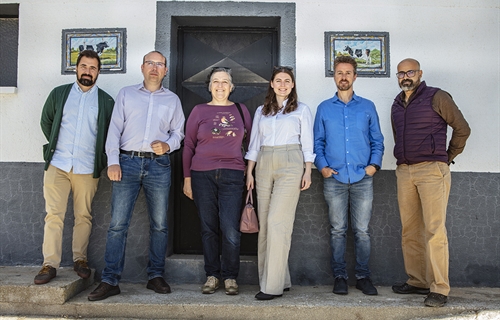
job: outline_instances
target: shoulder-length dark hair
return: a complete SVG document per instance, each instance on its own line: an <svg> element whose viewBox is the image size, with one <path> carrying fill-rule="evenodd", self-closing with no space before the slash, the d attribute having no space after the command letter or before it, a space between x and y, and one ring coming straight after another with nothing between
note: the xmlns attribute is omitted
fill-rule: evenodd
<svg viewBox="0 0 500 320"><path fill-rule="evenodd" d="M288 96L286 105L283 111L283 114L290 113L294 111L298 108L298 98L295 85L295 80L292 67L281 67L275 67L269 84L262 112L264 116L272 115L276 115L282 106L278 105L275 92L271 85L275 78L278 73L284 73L288 74L291 78L292 82L294 86Z"/></svg>

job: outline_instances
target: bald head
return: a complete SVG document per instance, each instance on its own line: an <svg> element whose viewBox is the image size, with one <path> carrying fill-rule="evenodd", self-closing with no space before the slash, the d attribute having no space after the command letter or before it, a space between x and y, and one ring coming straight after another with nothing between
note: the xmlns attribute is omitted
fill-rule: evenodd
<svg viewBox="0 0 500 320"><path fill-rule="evenodd" d="M415 65L419 68L416 69L420 69L420 63L415 59L411 58L407 58L403 60L398 64L398 71L400 66L400 65L405 64L410 64Z"/></svg>

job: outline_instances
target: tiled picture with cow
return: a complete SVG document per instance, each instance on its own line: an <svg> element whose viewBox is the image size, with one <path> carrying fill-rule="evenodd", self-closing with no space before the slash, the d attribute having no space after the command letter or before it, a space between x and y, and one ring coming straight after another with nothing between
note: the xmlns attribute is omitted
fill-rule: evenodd
<svg viewBox="0 0 500 320"><path fill-rule="evenodd" d="M327 70L327 76L333 76L333 63L335 58L343 55L353 57L357 63L357 70L358 76L373 77L388 77L389 65L389 44L389 34L386 32L325 32L325 42Z"/></svg>
<svg viewBox="0 0 500 320"><path fill-rule="evenodd" d="M66 74L75 72L76 62L78 56L81 51L86 50L96 51L100 57L102 65L101 73L125 73L125 45L126 29L121 29L67 29L63 30L63 44L62 42L63 58L62 73Z"/></svg>

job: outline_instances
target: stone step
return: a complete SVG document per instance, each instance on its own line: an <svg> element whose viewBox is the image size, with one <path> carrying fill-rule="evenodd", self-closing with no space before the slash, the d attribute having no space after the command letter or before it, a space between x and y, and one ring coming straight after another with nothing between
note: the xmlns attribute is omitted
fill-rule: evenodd
<svg viewBox="0 0 500 320"><path fill-rule="evenodd" d="M33 281L35 276L40 270L41 266L32 267L18 266L12 267L0 266L0 303L38 304L61 305L76 295L80 293L89 287L94 283L94 271L92 270L91 278L83 280L69 267L59 268L57 271L57 276L48 283L43 285L35 285Z"/></svg>
<svg viewBox="0 0 500 320"><path fill-rule="evenodd" d="M285 292L283 296L270 301L258 301L254 297L259 290L258 285L240 285L240 294L236 296L228 296L221 287L215 294L201 295L201 284L171 284L172 294L158 294L146 288L146 283L120 283L121 294L101 301L90 302L87 298L88 294L97 287L97 283L91 284L91 280L85 281L78 278L71 268L59 268L57 277L46 285L33 285L33 278L40 267L0 267L0 319L54 319L73 318L96 319L285 319L312 319L316 320L329 319L364 319L377 320L428 319L483 320L500 319L500 288L453 288L446 306L442 308L426 308L423 303L425 296L419 295L402 295L394 294L390 287L377 287L380 295L368 296L363 294L353 286L349 287L349 294L344 296L333 295L331 286L293 286L289 292Z"/></svg>
<svg viewBox="0 0 500 320"><path fill-rule="evenodd" d="M165 276L168 283L197 284L206 282L206 278L204 268L204 260L202 255L191 255L175 254L170 256L166 259ZM257 256L240 256L240 268L238 278L238 283L243 284L249 284L258 285L258 271Z"/></svg>

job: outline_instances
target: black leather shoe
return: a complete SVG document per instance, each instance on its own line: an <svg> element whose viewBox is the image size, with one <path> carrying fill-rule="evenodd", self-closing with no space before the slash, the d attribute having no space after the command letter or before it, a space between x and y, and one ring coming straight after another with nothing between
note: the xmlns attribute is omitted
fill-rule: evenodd
<svg viewBox="0 0 500 320"><path fill-rule="evenodd" d="M416 287L405 283L401 285L396 285L392 286L393 293L394 292L400 294L421 294L425 295L430 293L430 290L427 288Z"/></svg>
<svg viewBox="0 0 500 320"><path fill-rule="evenodd" d="M83 279L86 279L90 277L91 273L91 269L88 267L87 262L88 261L82 260L78 260L74 262L74 270L78 275L80 277Z"/></svg>
<svg viewBox="0 0 500 320"><path fill-rule="evenodd" d="M121 293L119 286L113 286L107 283L103 282L101 282L97 288L87 296L89 301L94 301L103 300L111 296L117 295Z"/></svg>
<svg viewBox="0 0 500 320"><path fill-rule="evenodd" d="M425 305L431 307L443 307L444 305L447 301L447 296L437 293L431 292L427 297L424 302Z"/></svg>
<svg viewBox="0 0 500 320"><path fill-rule="evenodd" d="M282 297L282 295L273 295L264 293L260 291L260 292L255 295L255 298L259 300L271 300L275 298L276 297Z"/></svg>
<svg viewBox="0 0 500 320"><path fill-rule="evenodd" d="M348 294L348 290L347 279L346 279L342 277L337 277L335 279L333 291L334 294L344 295Z"/></svg>
<svg viewBox="0 0 500 320"><path fill-rule="evenodd" d="M164 279L160 276L152 279L148 281L147 285L147 289L149 289L153 290L157 293L163 294L170 293L171 293L171 289L170 287Z"/></svg>
<svg viewBox="0 0 500 320"><path fill-rule="evenodd" d="M369 295L377 295L378 293L377 289L374 287L369 277L365 277L365 278L358 279L356 284L356 288L362 291L364 294Z"/></svg>

